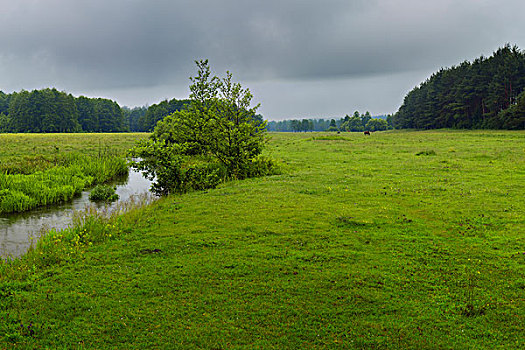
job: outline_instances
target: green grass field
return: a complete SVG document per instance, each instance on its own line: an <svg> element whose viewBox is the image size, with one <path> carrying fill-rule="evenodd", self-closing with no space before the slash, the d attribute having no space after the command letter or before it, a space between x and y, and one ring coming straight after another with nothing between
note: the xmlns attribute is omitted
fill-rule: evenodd
<svg viewBox="0 0 525 350"><path fill-rule="evenodd" d="M124 156L127 150L133 146L137 139L146 138L149 134L141 133L122 133L118 134L104 133L56 134L52 133L50 134L0 134L0 173L21 173L26 174L39 170L43 170L55 165L64 156L74 153L80 153L87 156L98 156L102 154L109 153L116 155Z"/></svg>
<svg viewBox="0 0 525 350"><path fill-rule="evenodd" d="M282 162L282 175L225 183L216 189L164 198L153 204L101 225L86 224L70 234L51 233L45 242L22 259L0 265L0 348L104 349L184 348L191 349L286 349L321 348L366 349L525 349L525 132L479 131L435 131L431 132L381 132L366 136L360 133L330 134L323 133L273 134L266 153ZM91 246L86 237L102 231Z"/></svg>

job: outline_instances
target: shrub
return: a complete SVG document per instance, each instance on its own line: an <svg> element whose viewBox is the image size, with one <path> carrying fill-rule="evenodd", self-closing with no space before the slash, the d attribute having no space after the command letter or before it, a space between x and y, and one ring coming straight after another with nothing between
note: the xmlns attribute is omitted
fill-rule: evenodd
<svg viewBox="0 0 525 350"><path fill-rule="evenodd" d="M248 177L265 175L276 171L276 164L260 156L266 141L266 123L256 116L257 107L250 107L252 96L248 89L243 89L240 84L232 82L232 75L228 72L225 78L212 77L207 61L197 61L198 75L192 79L190 102L186 109L173 113L158 123L150 139L139 143L130 152L130 156L140 159L132 163L132 167L142 171L154 182L152 189L156 194L165 195L174 192L182 192L212 188L225 179L229 178L242 179Z"/></svg>
<svg viewBox="0 0 525 350"><path fill-rule="evenodd" d="M118 200L119 196L115 192L117 187L113 187L105 185L97 185L90 193L89 198L90 200L95 201L101 201L112 202Z"/></svg>

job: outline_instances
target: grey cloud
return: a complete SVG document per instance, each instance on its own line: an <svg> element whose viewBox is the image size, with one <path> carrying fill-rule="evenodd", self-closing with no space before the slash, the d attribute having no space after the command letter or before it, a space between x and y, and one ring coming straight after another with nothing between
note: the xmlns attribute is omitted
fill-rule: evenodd
<svg viewBox="0 0 525 350"><path fill-rule="evenodd" d="M268 102L275 106L277 88L286 86L288 82L306 95L316 92L316 81L374 82L390 86L388 76L410 76L414 72L428 72L485 54L490 55L497 47L509 42L524 47L522 14L525 10L525 3L517 0L436 0L428 1L406 0L311 1L199 0L78 0L17 0L4 5L0 17L0 62L1 90L55 86L70 91L104 92L133 105L132 91L136 91L135 104L142 104L146 98L152 104L157 96L186 90L189 75L194 74L194 59L208 58L218 74L230 69L236 78L264 86L274 83L274 94L264 93ZM391 112L395 111L398 98L392 92L380 100L391 100ZM358 94L358 89L342 84L325 84L323 89L330 89L331 85L349 89ZM302 88L295 82L304 82ZM363 95L362 100L370 100Z"/></svg>

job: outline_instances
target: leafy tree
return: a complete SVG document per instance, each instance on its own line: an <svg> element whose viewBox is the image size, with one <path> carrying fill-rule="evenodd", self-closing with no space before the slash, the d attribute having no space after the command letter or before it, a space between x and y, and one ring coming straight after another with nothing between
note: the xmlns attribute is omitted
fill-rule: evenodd
<svg viewBox="0 0 525 350"><path fill-rule="evenodd" d="M322 119L307 119L308 125L306 125L306 122L296 120L295 121L291 120L271 121L267 122L267 130L270 131L291 132L304 131L306 126L306 131L327 131L330 126L330 120L325 119L321 118ZM333 131L337 131L337 125L335 119L334 120L336 130L330 130ZM304 127L302 126L305 122Z"/></svg>
<svg viewBox="0 0 525 350"><path fill-rule="evenodd" d="M136 132L145 131L147 130L143 129L140 123L140 120L143 119L148 109L147 105L140 107L136 107L132 109L127 107L123 107L122 109L126 123L128 127L131 132Z"/></svg>
<svg viewBox="0 0 525 350"><path fill-rule="evenodd" d="M0 109L7 107L7 115L9 122L9 130L16 132L119 132L130 130L128 124L124 119L124 115L121 108L116 102L106 99L95 99L82 96L76 98L71 95L54 89L34 90L30 92L24 90L10 95L6 95L0 92Z"/></svg>
<svg viewBox="0 0 525 350"><path fill-rule="evenodd" d="M215 186L218 182L227 177L242 179L246 177L262 175L271 170L273 164L260 157L265 141L266 124L255 117L258 106L251 107L252 95L248 89L243 89L240 84L233 82L231 73L227 72L226 77L222 79L212 75L207 60L196 62L198 69L198 75L192 78L190 102L186 108L175 112L158 122L150 139L141 143L131 151L133 155L143 158L134 164L136 168L146 171L149 176L157 179L153 189L160 194L166 194L172 192L183 192L190 189L201 189Z"/></svg>
<svg viewBox="0 0 525 350"><path fill-rule="evenodd" d="M92 99L88 98L84 96L81 96L76 99L76 104L79 115L78 120L81 126L83 132L95 132L99 131L99 123L98 116L95 111L95 105Z"/></svg>
<svg viewBox="0 0 525 350"><path fill-rule="evenodd" d="M6 133L11 131L11 122L9 117L3 113L0 113L0 133Z"/></svg>
<svg viewBox="0 0 525 350"><path fill-rule="evenodd" d="M33 90L32 92L22 91L14 95L9 104L9 116L11 120L12 127L15 132L76 132L80 130L80 126L78 122L78 111L75 104L73 96L69 95L64 92L60 92L55 89L44 89L42 90Z"/></svg>
<svg viewBox="0 0 525 350"><path fill-rule="evenodd" d="M0 113L7 114L8 112L9 103L10 95L3 93L5 92L0 91Z"/></svg>
<svg viewBox="0 0 525 350"><path fill-rule="evenodd" d="M301 131L301 122L298 120L294 120L296 119L292 120L291 119L290 123L292 131L297 132Z"/></svg>
<svg viewBox="0 0 525 350"><path fill-rule="evenodd" d="M330 124L327 130L328 131L338 131L339 129L337 127L335 119L331 119Z"/></svg>
<svg viewBox="0 0 525 350"><path fill-rule="evenodd" d="M14 94L9 105L9 114L11 121L12 130L15 132L40 132L39 126L39 122L34 118L29 108L29 92L24 90Z"/></svg>
<svg viewBox="0 0 525 350"><path fill-rule="evenodd" d="M138 121L140 129L143 131L152 131L158 122L167 116L175 112L184 109L189 103L189 99L181 100L174 99L170 100L166 100L154 105L150 106L144 114L144 115L140 117Z"/></svg>
<svg viewBox="0 0 525 350"><path fill-rule="evenodd" d="M313 123L311 120L307 119L302 119L301 124L301 131L307 132L308 131L313 131Z"/></svg>
<svg viewBox="0 0 525 350"><path fill-rule="evenodd" d="M389 128L394 128L392 115L390 113L386 118L387 123Z"/></svg>
<svg viewBox="0 0 525 350"><path fill-rule="evenodd" d="M367 124L372 118L369 112L368 111L363 115L361 115L361 119L362 125L365 130L369 130L366 127ZM370 129L369 131L371 131Z"/></svg>
<svg viewBox="0 0 525 350"><path fill-rule="evenodd" d="M108 99L98 98L93 101L94 103L94 109L96 117L98 120L98 132L123 132L129 130L124 120L124 115L119 105L115 102Z"/></svg>
<svg viewBox="0 0 525 350"><path fill-rule="evenodd" d="M373 118L366 123L365 130L372 131L383 131L388 129L388 125L387 121L383 119Z"/></svg>
<svg viewBox="0 0 525 350"><path fill-rule="evenodd" d="M341 126L342 130L355 132L358 131L363 131L364 129L363 121L358 111L355 111L352 116L353 117L346 116L344 121Z"/></svg>

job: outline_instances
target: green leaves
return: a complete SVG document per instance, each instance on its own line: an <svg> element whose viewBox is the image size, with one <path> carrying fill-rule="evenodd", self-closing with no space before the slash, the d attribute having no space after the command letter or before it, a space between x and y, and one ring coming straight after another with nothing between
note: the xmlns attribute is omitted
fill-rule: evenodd
<svg viewBox="0 0 525 350"><path fill-rule="evenodd" d="M89 196L90 201L100 201L111 202L115 201L119 199L119 195L117 194L116 193L116 187L112 187L107 185L98 185L94 187Z"/></svg>
<svg viewBox="0 0 525 350"><path fill-rule="evenodd" d="M252 95L248 88L242 88L241 84L233 82L232 75L229 71L224 78L213 76L206 60L196 61L198 69L197 75L191 78L190 93L190 102L186 109L178 111L168 116L158 123L150 139L140 144L131 151L132 156L142 158L133 165L138 169L145 171L151 178L156 177L156 182L153 187L156 194L166 194L172 192L184 192L188 190L214 187L226 178L245 178L272 166L265 164L262 168L260 160L253 162L261 153L265 143L266 123L256 117L257 106L251 107ZM258 167L255 172L251 167Z"/></svg>

